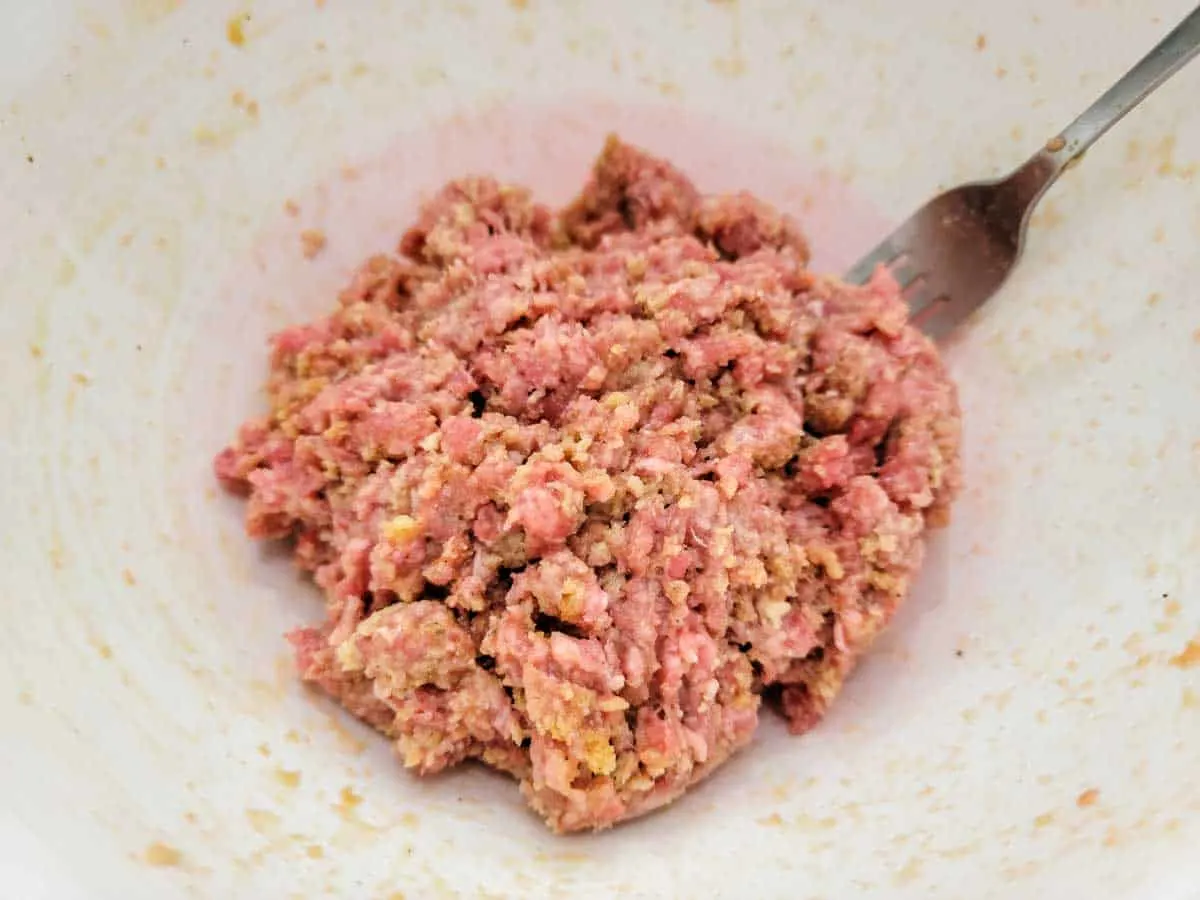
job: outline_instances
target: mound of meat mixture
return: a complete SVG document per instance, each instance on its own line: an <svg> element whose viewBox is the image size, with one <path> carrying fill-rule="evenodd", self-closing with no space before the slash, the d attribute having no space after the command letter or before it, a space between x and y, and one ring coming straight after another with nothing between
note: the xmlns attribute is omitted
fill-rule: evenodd
<svg viewBox="0 0 1200 900"><path fill-rule="evenodd" d="M248 496L247 529L253 537L285 539L327 597L323 621L290 634L301 676L394 741L404 765L426 774L475 758L515 776L532 807L557 831L603 828L669 803L752 739L764 697L801 733L819 721L856 661L896 611L919 567L926 528L943 522L959 482L957 395L931 343L909 325L896 285L884 272L861 288L807 272L807 246L793 222L750 195L703 196L672 166L611 138L580 197L559 213L537 203L526 190L480 176L450 183L427 204L393 256L372 257L356 274L330 315L273 337L268 415L247 423L214 464L223 484Z"/></svg>

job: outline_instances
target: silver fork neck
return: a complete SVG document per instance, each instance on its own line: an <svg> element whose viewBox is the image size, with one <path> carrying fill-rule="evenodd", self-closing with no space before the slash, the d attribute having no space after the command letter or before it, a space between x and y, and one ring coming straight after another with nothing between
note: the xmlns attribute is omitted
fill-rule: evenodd
<svg viewBox="0 0 1200 900"><path fill-rule="evenodd" d="M1032 203L1067 169L1081 158L1090 146L1146 97L1200 52L1200 6L1198 6L1119 80L1060 133L1053 138L1014 174L1014 188L1026 203Z"/></svg>

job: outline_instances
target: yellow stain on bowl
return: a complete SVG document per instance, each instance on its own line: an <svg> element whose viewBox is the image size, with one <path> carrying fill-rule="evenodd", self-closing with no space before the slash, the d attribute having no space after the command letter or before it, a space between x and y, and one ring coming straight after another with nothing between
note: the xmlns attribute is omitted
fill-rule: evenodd
<svg viewBox="0 0 1200 900"><path fill-rule="evenodd" d="M1002 877L1007 881L1015 881L1025 879L1030 877L1037 873L1044 863L1038 860L1027 860L1020 863L1006 865L1002 871Z"/></svg>
<svg viewBox="0 0 1200 900"><path fill-rule="evenodd" d="M50 563L53 569L57 571L63 570L67 564L66 553L63 538L61 533L57 527L53 527L50 537L48 554Z"/></svg>
<svg viewBox="0 0 1200 900"><path fill-rule="evenodd" d="M586 863L592 860L591 856L585 853L574 851L557 851L553 852L539 852L534 854L533 858L536 862L553 864L558 863L570 865L574 865Z"/></svg>
<svg viewBox="0 0 1200 900"><path fill-rule="evenodd" d="M329 714L325 723L328 729L333 735L340 748L344 751L356 755L360 755L366 752L368 744L352 732L349 726L339 718L337 714Z"/></svg>
<svg viewBox="0 0 1200 900"><path fill-rule="evenodd" d="M378 827L360 817L357 810L364 803L364 798L352 787L348 785L341 789L338 801L330 806L346 824L362 830L373 831L379 831Z"/></svg>
<svg viewBox="0 0 1200 900"><path fill-rule="evenodd" d="M252 679L249 684L251 690L257 700L269 705L276 703L282 698L284 690L282 686L260 679Z"/></svg>
<svg viewBox="0 0 1200 900"><path fill-rule="evenodd" d="M304 258L310 260L314 258L323 250L327 243L327 238L323 230L317 229L306 229L300 232L300 236L301 252Z"/></svg>
<svg viewBox="0 0 1200 900"><path fill-rule="evenodd" d="M914 856L909 859L905 864L896 874L893 879L893 883L897 886L902 886L910 884L918 880L922 875L923 862L920 857Z"/></svg>
<svg viewBox="0 0 1200 900"><path fill-rule="evenodd" d="M64 256L60 261L58 270L56 274L56 280L59 285L65 286L74 282L77 276L77 268L74 262L69 258Z"/></svg>
<svg viewBox="0 0 1200 900"><path fill-rule="evenodd" d="M1001 711L1005 710L1011 702L1012 698L1012 689L1006 689L1006 690L994 693L987 693L982 698L982 702L994 706L996 710Z"/></svg>
<svg viewBox="0 0 1200 900"><path fill-rule="evenodd" d="M1065 222L1065 217L1061 212L1059 207L1053 200L1048 200L1043 203L1040 211L1033 216L1033 223L1046 229L1052 229Z"/></svg>
<svg viewBox="0 0 1200 900"><path fill-rule="evenodd" d="M177 867L181 865L183 860L183 853L174 846L158 841L156 841L147 846L143 854L143 859L147 864L158 867Z"/></svg>
<svg viewBox="0 0 1200 900"><path fill-rule="evenodd" d="M829 830L837 827L837 819L831 816L817 818L803 813L796 817L792 824L796 829L804 831L814 831Z"/></svg>
<svg viewBox="0 0 1200 900"><path fill-rule="evenodd" d="M1143 653L1144 636L1137 632L1132 632L1122 644L1122 649L1136 658Z"/></svg>
<svg viewBox="0 0 1200 900"><path fill-rule="evenodd" d="M230 18L226 24L226 37L229 43L235 47L241 47L245 45L246 39L244 27L249 18L249 14L240 14Z"/></svg>
<svg viewBox="0 0 1200 900"><path fill-rule="evenodd" d="M260 110L258 102L241 90L235 90L231 96L231 101L235 108L239 109L251 118L257 118Z"/></svg>
<svg viewBox="0 0 1200 900"><path fill-rule="evenodd" d="M1166 135L1153 150L1152 154L1157 162L1156 169L1157 175L1165 177L1175 173L1174 152L1177 140L1174 135Z"/></svg>
<svg viewBox="0 0 1200 900"><path fill-rule="evenodd" d="M771 794L773 798L779 801L784 801L788 799L792 792L796 787L795 779L789 777L783 781L774 785L771 789Z"/></svg>
<svg viewBox="0 0 1200 900"><path fill-rule="evenodd" d="M249 808L245 810L245 815L252 828L258 833L266 835L272 834L277 831L281 823L279 815L271 811L257 808Z"/></svg>
<svg viewBox="0 0 1200 900"><path fill-rule="evenodd" d="M351 812L363 803L363 797L359 794L350 786L346 786L341 789L337 806L338 810L342 812Z"/></svg>
<svg viewBox="0 0 1200 900"><path fill-rule="evenodd" d="M747 67L744 57L738 55L734 55L729 57L720 57L713 60L713 68L720 75L731 78L739 77L745 74Z"/></svg>
<svg viewBox="0 0 1200 900"><path fill-rule="evenodd" d="M1179 653L1169 659L1169 664L1174 667L1182 669L1189 669L1200 666L1200 638L1192 638L1187 644Z"/></svg>
<svg viewBox="0 0 1200 900"><path fill-rule="evenodd" d="M129 0L126 4L128 17L136 24L145 25L153 25L173 12L182 7L183 0Z"/></svg>
<svg viewBox="0 0 1200 900"><path fill-rule="evenodd" d="M1135 669L1144 669L1149 667L1155 660L1155 655L1150 653L1143 653L1137 657L1133 665Z"/></svg>
<svg viewBox="0 0 1200 900"><path fill-rule="evenodd" d="M196 142L203 145L216 145L219 140L218 134L212 129L205 125L199 125L194 130L193 137Z"/></svg>
<svg viewBox="0 0 1200 900"><path fill-rule="evenodd" d="M977 852L981 849L981 842L977 840L969 843L938 850L935 851L940 858L950 860L965 858Z"/></svg>
<svg viewBox="0 0 1200 900"><path fill-rule="evenodd" d="M1099 800L1100 793L1099 789L1094 787L1087 789L1080 793L1076 800L1076 805L1080 808L1086 808L1094 806Z"/></svg>

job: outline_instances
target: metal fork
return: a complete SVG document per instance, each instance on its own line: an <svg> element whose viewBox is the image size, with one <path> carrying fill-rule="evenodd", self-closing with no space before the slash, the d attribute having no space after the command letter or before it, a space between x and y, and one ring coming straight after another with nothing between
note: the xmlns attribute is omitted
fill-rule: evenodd
<svg viewBox="0 0 1200 900"><path fill-rule="evenodd" d="M1006 178L965 184L941 194L923 206L845 274L846 281L864 284L880 265L887 266L902 287L915 324L936 340L946 336L999 289L1019 259L1032 209L1058 177L1080 159L1091 144L1200 51L1200 10L1199 6L1134 67L1073 122Z"/></svg>

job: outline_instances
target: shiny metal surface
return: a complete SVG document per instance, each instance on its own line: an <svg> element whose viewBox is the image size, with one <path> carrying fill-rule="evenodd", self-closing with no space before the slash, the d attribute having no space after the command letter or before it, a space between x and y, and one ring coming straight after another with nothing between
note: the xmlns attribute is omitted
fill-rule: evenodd
<svg viewBox="0 0 1200 900"><path fill-rule="evenodd" d="M846 273L846 280L863 284L879 265L888 266L903 288L915 321L933 338L945 337L1001 287L1019 259L1030 215L1044 192L1103 134L1200 51L1200 7L1196 9L1091 106L1021 166L1005 178L964 184L941 194L924 205Z"/></svg>

